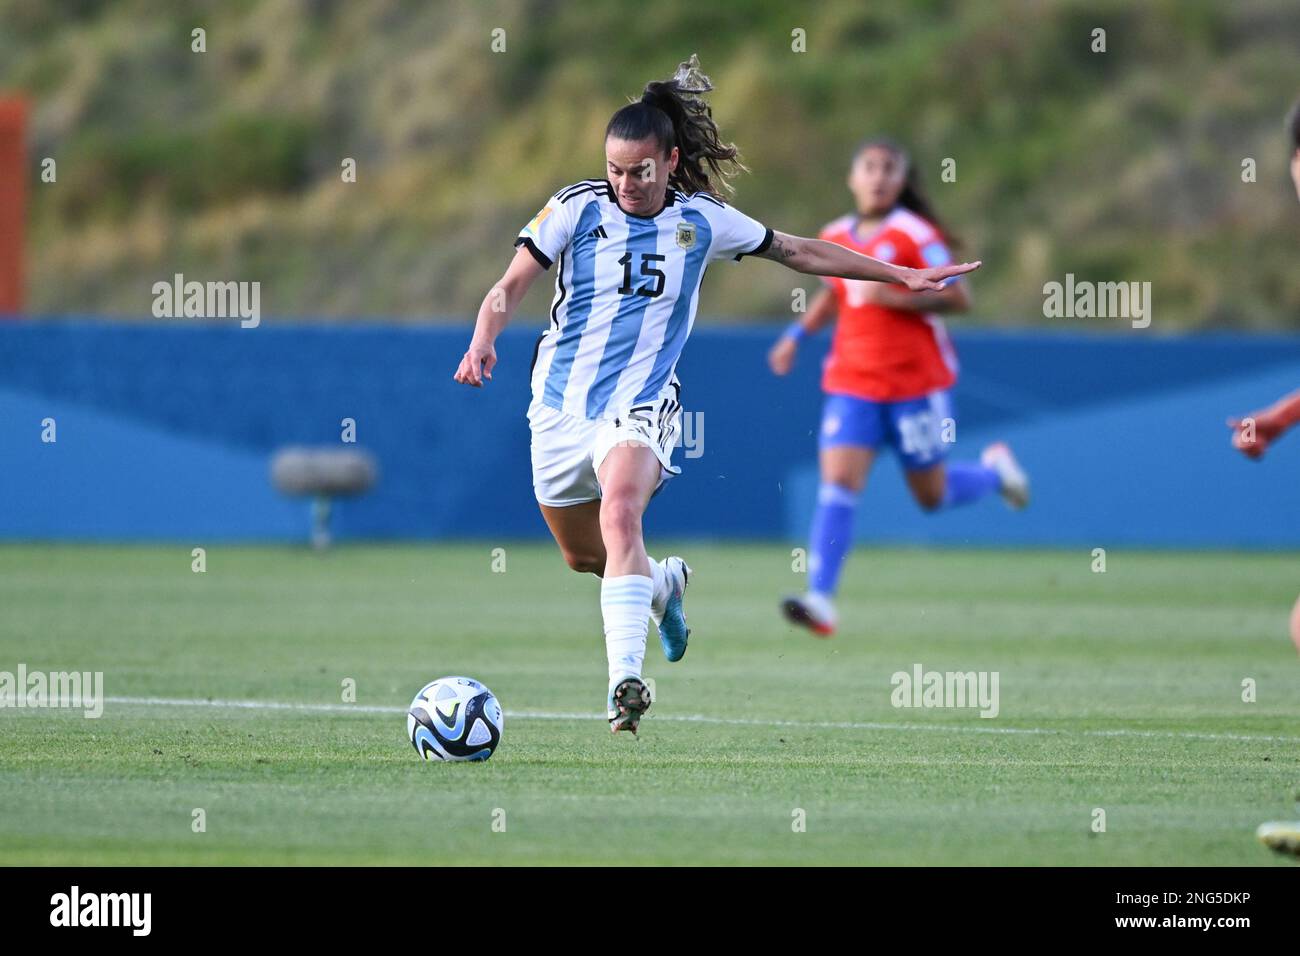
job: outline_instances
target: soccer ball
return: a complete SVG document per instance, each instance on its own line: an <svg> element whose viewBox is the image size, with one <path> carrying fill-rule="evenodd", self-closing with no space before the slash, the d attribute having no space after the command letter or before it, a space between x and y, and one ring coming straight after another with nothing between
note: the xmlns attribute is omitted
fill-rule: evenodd
<svg viewBox="0 0 1300 956"><path fill-rule="evenodd" d="M431 682L423 687L412 702L407 717L408 737L418 753L426 760L479 761L488 759L499 744L503 730L503 712L497 699L482 683L467 677L446 677Z"/></svg>

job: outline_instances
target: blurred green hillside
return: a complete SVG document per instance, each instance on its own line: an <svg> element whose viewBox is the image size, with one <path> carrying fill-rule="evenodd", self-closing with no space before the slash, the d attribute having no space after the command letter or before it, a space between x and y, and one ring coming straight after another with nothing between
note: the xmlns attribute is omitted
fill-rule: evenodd
<svg viewBox="0 0 1300 956"><path fill-rule="evenodd" d="M843 177L851 148L864 134L883 130L910 144L938 209L986 266L974 281L977 321L1000 324L1044 323L1042 285L1073 272L1078 279L1151 281L1156 326L1300 326L1300 208L1286 174L1285 111L1300 92L1300 5L1293 0L1127 2L735 2L344 2L340 0L235 0L231 2L0 0L0 89L32 96L31 311L80 311L148 317L152 282L168 278L261 280L264 313L467 321L510 258L513 234L559 186L603 173L602 131L610 113L694 51L715 82L714 114L753 172L737 182L736 205L775 228L807 235L849 207ZM788 316L796 275L769 262L715 267L703 292L702 320ZM549 280L531 292L523 313L542 315L551 292ZM43 157L57 160L57 183L38 180ZM194 27L207 30L207 52L190 52ZM955 158L957 182L940 183L940 163ZM1107 53L1089 50L1095 27L1106 29ZM357 182L340 181L345 156L357 160ZM1245 158L1258 162L1257 183L1241 182ZM807 53L790 49L795 28L806 30ZM506 52L490 49L495 28L505 30Z"/></svg>

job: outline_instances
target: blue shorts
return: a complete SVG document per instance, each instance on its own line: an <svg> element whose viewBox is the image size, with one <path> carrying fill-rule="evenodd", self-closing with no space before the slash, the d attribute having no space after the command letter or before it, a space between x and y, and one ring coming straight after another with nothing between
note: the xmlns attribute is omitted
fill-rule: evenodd
<svg viewBox="0 0 1300 956"><path fill-rule="evenodd" d="M955 425L949 393L945 390L938 390L920 398L894 402L879 402L842 394L826 394L819 435L819 449L843 446L863 447L877 450L883 445L894 449L907 471L925 470L943 461L955 436Z"/></svg>

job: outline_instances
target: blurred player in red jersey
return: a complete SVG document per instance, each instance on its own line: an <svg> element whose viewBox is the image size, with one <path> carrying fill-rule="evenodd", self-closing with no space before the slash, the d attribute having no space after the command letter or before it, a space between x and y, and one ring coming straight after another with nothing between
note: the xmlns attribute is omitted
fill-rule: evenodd
<svg viewBox="0 0 1300 956"><path fill-rule="evenodd" d="M1248 457L1257 460L1262 457L1267 448L1300 420L1300 389L1280 399L1271 406L1240 419L1231 417L1227 423L1233 430L1232 445ZM1290 168L1298 199L1300 196L1300 100L1290 111L1287 123L1291 153ZM1291 638L1300 651L1300 599L1293 609L1290 624Z"/></svg>
<svg viewBox="0 0 1300 956"><path fill-rule="evenodd" d="M1271 444L1300 420L1300 389L1275 402L1268 408L1241 419L1229 419L1228 424L1233 430L1232 445L1251 459L1259 459ZM1300 102L1296 103L1287 119L1291 150L1290 171L1298 195L1300 199ZM1300 649L1300 602L1294 614L1293 634Z"/></svg>
<svg viewBox="0 0 1300 956"><path fill-rule="evenodd" d="M1005 443L986 447L980 461L945 461L948 446L955 438L955 421L948 392L956 380L957 358L938 313L966 311L971 304L965 281L955 280L939 291L915 293L895 290L879 282L824 277L824 286L801 321L795 322L770 350L769 363L775 374L784 375L792 368L800 340L840 317L821 381L825 397L819 440L820 484L809 553L809 593L784 600L785 616L822 637L834 633L836 622L833 598L841 568L850 548L854 510L879 448L893 448L904 466L907 484L919 505L928 511L958 506L998 491L1012 507L1021 508L1028 502L1028 480ZM863 142L855 152L847 181L857 209L825 226L819 238L894 264L918 267L945 265L953 262L944 230L917 185L917 175L904 148L883 137Z"/></svg>
<svg viewBox="0 0 1300 956"><path fill-rule="evenodd" d="M1260 458L1268 445L1300 420L1300 390L1296 390L1265 410L1243 419L1230 419L1228 425L1234 429L1232 445L1252 459ZM1257 839L1277 852L1300 858L1300 821L1263 823L1257 830ZM1291 149L1290 172L1299 199L1300 195L1300 101L1296 101L1289 115L1287 123ZM1290 624L1291 638L1300 652L1300 598L1292 609Z"/></svg>

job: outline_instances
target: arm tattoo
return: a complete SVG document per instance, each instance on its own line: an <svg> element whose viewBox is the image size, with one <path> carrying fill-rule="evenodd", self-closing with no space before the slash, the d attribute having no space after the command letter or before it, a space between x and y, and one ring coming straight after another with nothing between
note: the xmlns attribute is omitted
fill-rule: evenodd
<svg viewBox="0 0 1300 956"><path fill-rule="evenodd" d="M790 242L778 235L774 237L768 249L761 253L760 257L779 262L784 262L795 256L797 251Z"/></svg>

